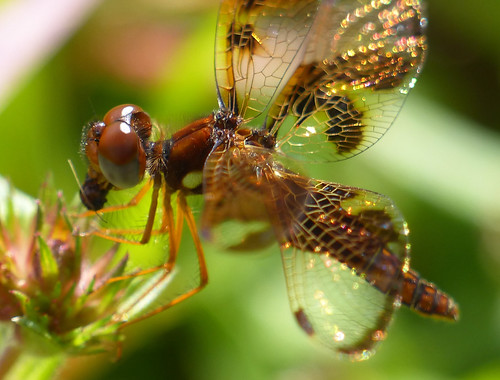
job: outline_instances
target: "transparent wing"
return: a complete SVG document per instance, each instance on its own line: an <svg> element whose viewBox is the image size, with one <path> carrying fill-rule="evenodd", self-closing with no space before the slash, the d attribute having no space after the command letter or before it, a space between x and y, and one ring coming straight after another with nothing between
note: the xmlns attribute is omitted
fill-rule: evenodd
<svg viewBox="0 0 500 380"><path fill-rule="evenodd" d="M330 257L302 251L294 248L283 251L282 257L287 280L288 292L292 311L301 328L310 336L336 351L346 354L356 360L363 360L369 358L375 345L385 338L387 328L395 308L394 297L380 292L358 276L350 268Z"/></svg>
<svg viewBox="0 0 500 380"><path fill-rule="evenodd" d="M204 168L203 178L204 178L203 191L205 202L201 223L201 231L203 236L222 247L234 250L253 250L262 248L276 241L274 234L270 225L266 206L263 200L264 188L265 184L261 181L256 173L258 168L250 164L246 149L242 150L235 146L228 147L221 144L208 158Z"/></svg>
<svg viewBox="0 0 500 380"><path fill-rule="evenodd" d="M401 297L403 286L403 272L408 259L407 230L404 220L388 198L365 190L309 179L286 169L277 155L264 148L241 144L237 140L211 154L205 168L205 206L202 218L202 231L207 232L215 231L228 220L238 220L246 223L267 222L265 231L272 227L274 238L282 246L284 266L292 309L301 327L309 334L320 338L323 343L338 351L360 356L366 355L375 343L383 338L392 313ZM227 235L223 235L235 245L241 236Z"/></svg>
<svg viewBox="0 0 500 380"><path fill-rule="evenodd" d="M292 176L288 178L295 186L302 181L302 196L291 198L280 219L288 215L288 221L282 224L281 233L282 256L292 310L299 324L307 334L318 339L324 344L339 352L347 354L358 360L368 359L376 343L384 339L393 311L399 306L404 288L403 274L408 264L408 245L406 225L399 212L388 198L376 193L326 182L306 181Z"/></svg>
<svg viewBox="0 0 500 380"><path fill-rule="evenodd" d="M241 116L248 121L260 115L269 107L271 100L276 96L300 63L303 52L302 45L312 25L319 1L315 0L224 0L221 5L217 27L215 53L215 69L220 105Z"/></svg>
<svg viewBox="0 0 500 380"><path fill-rule="evenodd" d="M278 140L281 151L313 161L331 161L348 158L365 150L377 141L392 124L402 106L407 93L413 86L423 63L426 47L423 31L426 21L422 14L421 1L396 1L346 0L326 1L321 2L317 17L307 39L303 59L269 111L267 127Z"/></svg>

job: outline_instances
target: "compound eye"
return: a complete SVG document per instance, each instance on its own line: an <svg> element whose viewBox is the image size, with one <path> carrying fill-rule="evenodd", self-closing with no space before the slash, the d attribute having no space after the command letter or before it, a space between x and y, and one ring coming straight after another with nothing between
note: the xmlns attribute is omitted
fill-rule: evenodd
<svg viewBox="0 0 500 380"><path fill-rule="evenodd" d="M138 135L130 125L123 121L113 121L103 129L98 148L98 154L99 166L102 173L111 184L120 189L129 188L135 186L143 179L146 165L146 160L145 153Z"/></svg>
<svg viewBox="0 0 500 380"><path fill-rule="evenodd" d="M116 106L107 112L103 118L103 122L107 125L109 125L114 122L119 120L128 122L130 125L130 119L133 114L141 112L144 112L141 107L133 104L124 104L122 105Z"/></svg>

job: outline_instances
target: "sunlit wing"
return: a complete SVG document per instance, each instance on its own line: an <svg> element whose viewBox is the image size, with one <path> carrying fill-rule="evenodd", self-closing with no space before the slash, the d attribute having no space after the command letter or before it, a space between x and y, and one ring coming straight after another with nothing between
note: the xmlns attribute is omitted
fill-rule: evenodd
<svg viewBox="0 0 500 380"><path fill-rule="evenodd" d="M206 163L203 174L204 182L204 197L205 203L201 223L202 235L222 247L234 250L253 250L261 248L276 241L275 237L269 222L267 209L262 196L266 191L262 187L267 185L254 173L257 169L248 162L248 156L236 146L229 147L221 146L212 153Z"/></svg>
<svg viewBox="0 0 500 380"><path fill-rule="evenodd" d="M322 1L313 26L309 34L304 59L272 107L268 119L268 127L277 138L282 151L295 156L307 155L309 161L330 161L348 158L361 152L376 142L392 124L402 106L407 93L413 86L422 64L426 47L423 31L425 23L419 1L383 1L359 0Z"/></svg>
<svg viewBox="0 0 500 380"><path fill-rule="evenodd" d="M306 332L331 348L350 355L357 360L367 359L371 355L373 346L384 338L393 310L403 304L424 315L451 320L458 320L458 308L450 297L410 268L409 257L408 228L401 214L390 199L380 194L365 190L327 182L309 179L281 168L279 164L272 163L269 178L273 178L268 187L272 194L270 211L277 236L282 248L284 267L292 310L299 324Z"/></svg>
<svg viewBox="0 0 500 380"><path fill-rule="evenodd" d="M215 230L229 220L236 219L246 223L268 220L272 226L274 235L282 247L284 266L292 309L300 325L308 334L319 337L323 343L341 352L364 355L376 342L384 337L385 330L402 292L403 280L403 268L407 263L408 250L406 224L390 200L382 195L359 189L310 179L289 171L278 161L279 157L260 147L237 144L228 147L222 147L210 156L205 169L205 207L202 218L203 231Z"/></svg>
<svg viewBox="0 0 500 380"><path fill-rule="evenodd" d="M216 77L219 94L219 101L223 102L226 108L248 120L255 118L265 111L301 61L304 41L312 25L319 1L313 0L226 0L221 3L216 34L215 61Z"/></svg>
<svg viewBox="0 0 500 380"><path fill-rule="evenodd" d="M397 307L394 295L382 293L359 277L347 266L330 257L296 249L292 248L283 251L282 255L291 307L295 318L302 329L311 337L318 340L335 351L346 354L357 360L361 360L369 358L375 345L386 337L386 330L392 318L392 314Z"/></svg>
<svg viewBox="0 0 500 380"><path fill-rule="evenodd" d="M407 228L399 212L388 198L372 192L331 183L309 180L299 203L303 205L302 212L290 214L289 209L300 209L297 204L282 211L293 217L282 231L282 256L292 310L299 324L307 334L318 339L324 344L337 351L351 355L357 360L368 359L375 344L384 339L386 330L394 310L399 306L403 289L403 271L408 262ZM297 183L292 176L289 180Z"/></svg>
<svg viewBox="0 0 500 380"><path fill-rule="evenodd" d="M296 1L248 1L223 1L220 12L216 40L216 75L220 97L225 105L248 121L262 114L267 115L267 127L276 137L283 152L312 161L330 161L348 158L361 152L376 142L392 124L404 102L405 97L414 84L423 62L426 46L423 30L425 25L420 2L352 0Z"/></svg>

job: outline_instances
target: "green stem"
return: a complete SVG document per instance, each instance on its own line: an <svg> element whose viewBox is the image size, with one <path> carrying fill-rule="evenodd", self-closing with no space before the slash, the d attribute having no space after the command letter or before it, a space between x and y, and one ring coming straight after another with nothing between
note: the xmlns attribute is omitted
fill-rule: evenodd
<svg viewBox="0 0 500 380"><path fill-rule="evenodd" d="M67 356L60 351L56 350L45 349L38 345L40 351L34 352L33 345L27 345L22 336L20 326L6 323L2 325L1 331L2 339L2 351L0 354L0 380L46 380L53 379L55 375L65 362Z"/></svg>
<svg viewBox="0 0 500 380"><path fill-rule="evenodd" d="M61 354L48 356L42 356L30 354L18 349L16 353L12 356L12 360L5 368L7 372L0 374L0 379L9 380L17 380L21 379L26 380L48 380L53 379L59 370L65 362L66 356Z"/></svg>
<svg viewBox="0 0 500 380"><path fill-rule="evenodd" d="M20 347L16 344L15 345L9 344L2 353L0 357L0 379L4 379L9 372L17 361L21 353Z"/></svg>

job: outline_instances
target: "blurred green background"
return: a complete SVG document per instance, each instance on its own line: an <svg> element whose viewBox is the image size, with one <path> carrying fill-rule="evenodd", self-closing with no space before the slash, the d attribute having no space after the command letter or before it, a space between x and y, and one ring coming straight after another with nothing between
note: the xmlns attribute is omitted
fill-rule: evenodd
<svg viewBox="0 0 500 380"><path fill-rule="evenodd" d="M128 329L124 353L120 361L112 363L112 354L71 359L60 378L69 379L294 379L500 379L500 126L498 110L500 87L500 1L460 2L449 0L428 0L430 53L424 71L394 126L378 144L360 156L344 162L311 168L312 176L373 190L390 196L406 216L411 230L412 267L453 296L461 307L461 321L452 324L426 319L405 309L399 310L388 336L372 360L361 363L342 362L329 351L312 343L297 327L289 310L284 279L277 247L255 255L233 255L208 246L206 250L210 280L208 288L175 308ZM12 24L10 35L0 35L0 73L7 62L29 65L28 71L0 96L0 175L9 178L16 187L34 196L49 171L53 174L55 184L71 199L78 189L66 160L72 159L81 180L86 168L78 153L82 125L102 115L112 106L122 103L137 103L171 131L217 107L213 74L213 44L218 0L111 0L98 2L84 17L64 20L73 22L73 31L65 31L61 43L53 43L43 58L30 60L1 50L1 42L31 27L22 23ZM14 2L0 2L0 15ZM32 48L25 44L18 47L20 52Z"/></svg>

